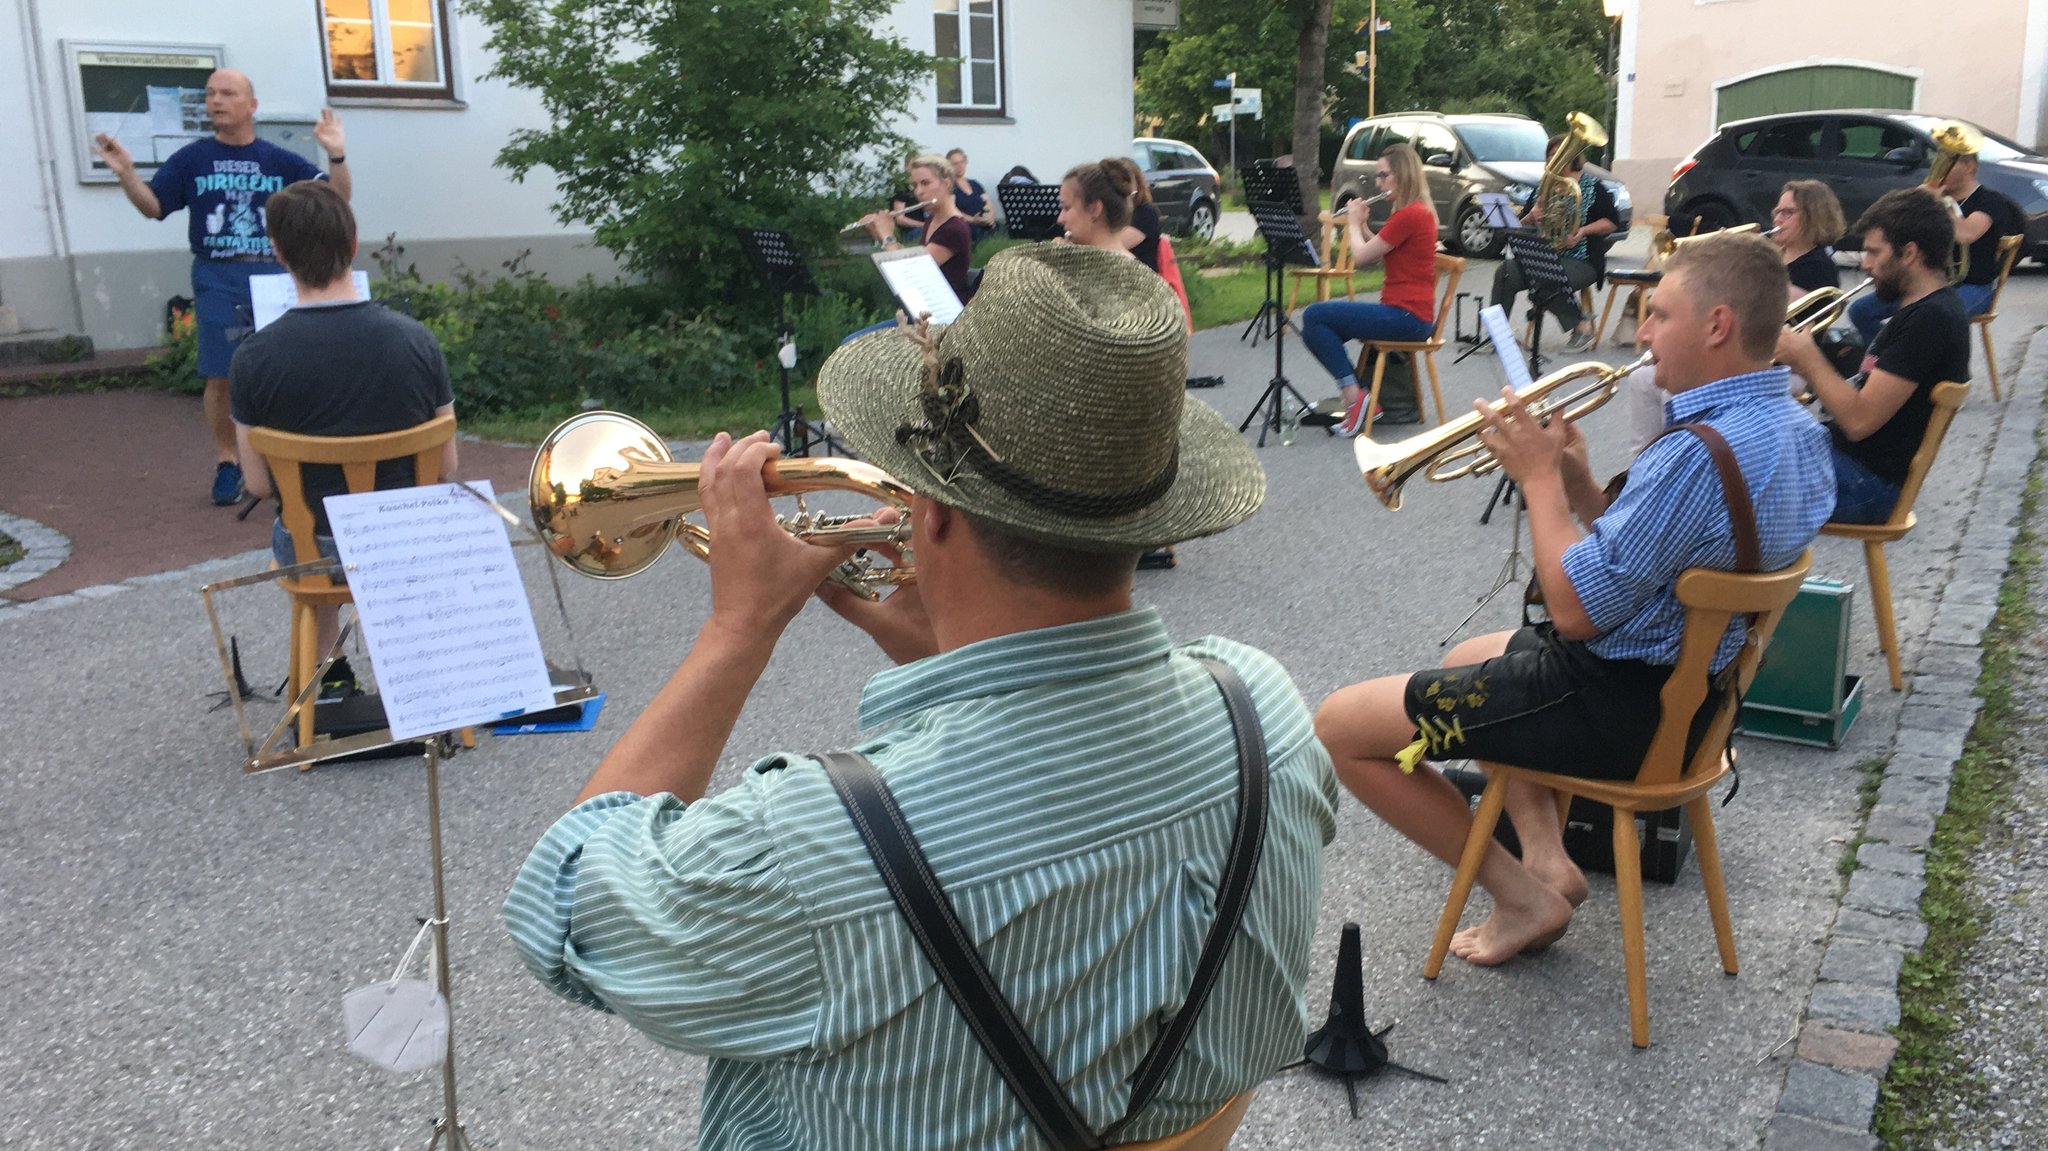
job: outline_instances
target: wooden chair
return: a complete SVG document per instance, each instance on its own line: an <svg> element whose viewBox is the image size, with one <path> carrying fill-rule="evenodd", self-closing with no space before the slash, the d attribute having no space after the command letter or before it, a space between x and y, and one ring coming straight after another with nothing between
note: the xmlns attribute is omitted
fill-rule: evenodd
<svg viewBox="0 0 2048 1151"><path fill-rule="evenodd" d="M1640 269L1610 270L1607 276L1609 291L1595 330L1595 345L1606 332L1610 316L1617 300L1625 290L1630 294L1623 310L1622 320L1633 322L1633 344L1640 350L1640 331L1649 293L1661 278L1662 255L1653 245L1650 255ZM1652 214L1640 218L1636 223L1649 229L1652 235L1668 227L1668 216ZM1614 341L1617 347L1621 342L1617 325Z"/></svg>
<svg viewBox="0 0 2048 1151"><path fill-rule="evenodd" d="M1291 283L1288 312L1292 313L1298 305L1300 292L1304 282L1313 281L1316 285L1315 302L1322 302L1331 299L1331 282L1340 279L1344 282L1346 299L1355 299L1353 256L1349 248L1348 231L1343 214L1323 213L1318 251L1323 266L1316 268L1290 268Z"/></svg>
<svg viewBox="0 0 2048 1151"><path fill-rule="evenodd" d="M1363 376L1368 358L1374 361L1367 404L1367 414L1359 435L1370 438L1383 380L1387 353L1406 352L1418 354L1426 369L1440 426L1445 420L1445 411L1434 354L1446 345L1443 333L1465 264L1465 259L1438 253L1435 257L1434 275L1442 286L1437 299L1434 328L1426 339L1413 341L1375 340L1363 341L1354 373ZM1418 412L1424 407L1420 377L1411 372Z"/></svg>
<svg viewBox="0 0 2048 1151"><path fill-rule="evenodd" d="M1154 1140L1119 1145L1119 1151L1225 1151L1243 1119L1254 1094L1249 1090L1226 1102L1221 1108L1193 1126L1175 1134Z"/></svg>
<svg viewBox="0 0 2048 1151"><path fill-rule="evenodd" d="M1515 778L1556 791L1561 814L1575 795L1613 808L1613 848L1633 1045L1647 1048L1649 1039L1640 848L1634 813L1686 807L1724 972L1735 975L1738 965L1708 792L1731 770L1724 750L1736 709L1722 706L1689 758L1685 752L1694 715L1712 686L1708 671L1714 651L1731 620L1744 613L1756 613L1751 641L1738 654L1732 671L1743 690L1753 679L1764 647L1811 566L1811 549L1775 573L1740 574L1693 567L1680 575L1675 592L1687 611L1678 662L1661 692L1662 718L1634 781L1594 780L1487 763L1489 777L1424 969L1427 979L1438 975L1503 808L1508 782Z"/></svg>
<svg viewBox="0 0 2048 1151"><path fill-rule="evenodd" d="M1936 385L1931 394L1933 409L1921 444L1912 459L1897 502L1889 519L1881 524L1826 523L1820 528L1821 535L1862 541L1870 580L1870 596L1882 651L1886 655L1893 691L1902 690L1903 685L1884 544L1903 538L1917 523L1912 506L1958 408L1967 395L1968 383L1946 382Z"/></svg>
<svg viewBox="0 0 2048 1151"><path fill-rule="evenodd" d="M1996 318L1998 302L2010 272L2016 261L2024 236L2020 234L2013 234L2000 239L1997 250L1997 257L2000 265L1992 297L1984 312L1970 318L1970 324L1979 325L1994 401L2002 401L1999 379L1990 325Z"/></svg>
<svg viewBox="0 0 2048 1151"><path fill-rule="evenodd" d="M250 428L250 444L264 456L280 499L282 520L292 536L295 562L304 563L319 559L313 509L304 496L300 464L340 465L349 493L374 490L378 462L411 456L417 484L439 483L443 448L457 430L452 413L400 431L373 435L328 437L294 434L261 427ZM321 664L313 610L352 602L350 589L323 572L279 581L291 600L289 697L295 700ZM314 708L308 705L299 711L298 747L313 742Z"/></svg>

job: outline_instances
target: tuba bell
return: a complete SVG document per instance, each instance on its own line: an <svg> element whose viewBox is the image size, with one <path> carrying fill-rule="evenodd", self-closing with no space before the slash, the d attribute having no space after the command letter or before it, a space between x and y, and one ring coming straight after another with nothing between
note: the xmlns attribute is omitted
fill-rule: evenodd
<svg viewBox="0 0 2048 1151"><path fill-rule="evenodd" d="M1571 235L1580 228L1581 194L1578 180L1571 171L1586 149L1604 147L1609 135L1596 120L1586 113L1574 111L1568 115L1566 137L1546 161L1534 199L1543 208L1538 230L1552 247L1561 251L1571 247Z"/></svg>
<svg viewBox="0 0 2048 1151"><path fill-rule="evenodd" d="M1940 190L1954 164L1962 157L1975 157L1981 150L1984 138L1978 130L1962 121L1944 121L1929 134L1936 154L1930 159L1928 174L1922 186L1938 197L1959 221L1961 214L1960 205ZM1948 266L1948 284L1959 284L1966 278L1969 268L1969 250L1967 245L1957 241L1953 246Z"/></svg>
<svg viewBox="0 0 2048 1151"><path fill-rule="evenodd" d="M528 478L531 519L550 553L580 574L601 579L623 579L649 568L674 541L708 562L711 531L685 517L703 509L699 492L700 464L675 462L665 443L648 426L618 412L594 411L573 416L552 431L538 449ZM888 545L905 550L909 537L910 489L869 463L853 459L799 458L772 460L764 477L769 496L796 496L799 507L794 515L776 517L783 527L801 540L828 545ZM816 514L803 507L803 494L827 489L864 493L901 510L895 524L856 524L856 518ZM878 587L912 582L915 574L910 566L879 566L864 553L836 567L831 580L869 599L878 598Z"/></svg>

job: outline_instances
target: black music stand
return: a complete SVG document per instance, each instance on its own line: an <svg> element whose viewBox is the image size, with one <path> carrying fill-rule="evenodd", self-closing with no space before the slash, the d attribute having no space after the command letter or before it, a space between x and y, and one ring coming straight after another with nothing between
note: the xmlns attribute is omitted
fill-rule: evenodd
<svg viewBox="0 0 2048 1151"><path fill-rule="evenodd" d="M788 232L765 229L745 229L741 236L761 284L774 294L776 303L777 361L780 368L781 408L771 434L787 455L808 456L812 443L820 443L829 455L841 454L841 448L825 427L809 422L791 400L790 373L795 361L794 332L787 315L786 299L793 294L816 296L822 295Z"/></svg>
<svg viewBox="0 0 2048 1151"><path fill-rule="evenodd" d="M1543 362L1540 345L1547 306L1569 296L1572 290L1558 251L1538 232L1517 230L1505 233L1506 242L1521 270L1535 316L1528 354L1528 365L1532 378L1540 376Z"/></svg>
<svg viewBox="0 0 2048 1151"><path fill-rule="evenodd" d="M1037 241L1049 239L1063 234L1057 220L1059 209L1059 184L1003 183L996 186L995 193L1003 212L1006 229L1010 237Z"/></svg>
<svg viewBox="0 0 2048 1151"><path fill-rule="evenodd" d="M1281 298L1287 266L1320 267L1318 254L1300 228L1298 187L1292 170L1254 167L1239 169L1249 206L1265 245L1265 300L1245 335L1251 337L1255 346L1262 327L1271 336L1274 354L1274 376L1239 426L1242 434L1256 418L1262 428L1256 444L1263 448L1269 431L1285 432L1288 424L1283 405L1290 401L1296 406L1295 420L1315 409L1284 375L1284 331L1291 325ZM1334 429L1325 426L1326 435L1334 435Z"/></svg>

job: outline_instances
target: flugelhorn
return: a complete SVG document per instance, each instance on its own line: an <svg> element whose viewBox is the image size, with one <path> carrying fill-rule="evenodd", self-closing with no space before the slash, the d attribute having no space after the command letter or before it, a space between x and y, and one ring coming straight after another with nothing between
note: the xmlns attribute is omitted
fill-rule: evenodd
<svg viewBox="0 0 2048 1151"><path fill-rule="evenodd" d="M1839 322L1847 307L1854 298L1874 285L1874 278L1867 277L1859 283L1846 291L1833 287L1818 288L1794 301L1788 307L1785 327L1796 332L1818 333L1832 327Z"/></svg>
<svg viewBox="0 0 2048 1151"><path fill-rule="evenodd" d="M1660 259L1667 259L1684 244L1710 235L1741 234L1758 232L1758 224L1749 223L1678 238L1669 228L1659 230L1651 236L1651 250ZM1773 235L1779 228L1775 227L1759 233L1766 237Z"/></svg>
<svg viewBox="0 0 2048 1151"><path fill-rule="evenodd" d="M1477 410L1433 429L1388 445L1361 438L1353 442L1360 473L1377 498L1390 510L1400 510L1404 485L1420 472L1432 483L1491 473L1499 466L1497 457L1477 437L1486 424L1482 415ZM1557 417L1572 423L1593 412L1613 397L1622 379L1652 362L1653 354L1648 352L1620 368L1592 360L1570 365L1542 377L1517 393L1532 417L1544 422ZM1560 398L1555 395L1575 383L1581 385ZM1505 406L1504 399L1492 403L1496 412Z"/></svg>
<svg viewBox="0 0 2048 1151"><path fill-rule="evenodd" d="M675 541L708 562L712 540L708 529L685 518L703 508L698 488L702 465L676 462L661 438L641 422L617 412L595 411L573 416L550 433L536 453L528 481L531 519L550 552L580 574L603 579L623 579L646 569ZM833 545L888 545L905 550L909 537L910 490L877 467L857 459L793 458L771 461L764 476L770 496L797 496L798 512L776 518L793 535L808 542ZM849 524L860 518L821 515L801 506L805 492L840 490L866 494L901 511L894 524ZM878 587L913 582L911 566L881 566L864 553L836 567L830 579L866 598L877 598Z"/></svg>
<svg viewBox="0 0 2048 1151"><path fill-rule="evenodd" d="M906 214L931 207L937 201L933 200L925 200L900 208L891 210L889 214L891 218L900 222ZM866 227L866 219L863 218L845 226L838 232L842 236L848 236Z"/></svg>

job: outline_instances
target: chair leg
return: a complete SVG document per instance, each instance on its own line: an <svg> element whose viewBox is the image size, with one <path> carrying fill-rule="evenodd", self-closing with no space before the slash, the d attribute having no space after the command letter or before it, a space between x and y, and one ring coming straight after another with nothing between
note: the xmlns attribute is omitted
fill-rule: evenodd
<svg viewBox="0 0 2048 1151"><path fill-rule="evenodd" d="M1495 772L1483 792L1455 874L1423 972L1425 979L1437 978L1491 840L1505 802L1506 776Z"/></svg>
<svg viewBox="0 0 2048 1151"><path fill-rule="evenodd" d="M1592 333L1591 347L1597 348L1605 332L1607 319L1605 308L1601 314ZM1592 288L1588 287L1582 294L1583 313L1590 319L1593 310L1595 299ZM1612 289L1610 289L1609 305L1612 301Z"/></svg>
<svg viewBox="0 0 2048 1151"><path fill-rule="evenodd" d="M318 638L314 607L295 603L293 615L293 670L289 687L292 699L296 700L317 673L319 654L316 649ZM310 698L298 713L298 747L302 748L314 742L315 702Z"/></svg>
<svg viewBox="0 0 2048 1151"><path fill-rule="evenodd" d="M1619 285L1611 285L1597 325L1594 344L1597 346L1601 337L1606 332L1610 316L1616 300L1622 289Z"/></svg>
<svg viewBox="0 0 2048 1151"><path fill-rule="evenodd" d="M1621 921L1632 1042L1640 1049L1649 1045L1644 916L1642 897L1640 847L1633 812L1614 810L1612 836L1617 897Z"/></svg>
<svg viewBox="0 0 2048 1151"><path fill-rule="evenodd" d="M1995 401L2002 401L1993 341L1989 323L1979 324L1986 361L1987 370Z"/></svg>
<svg viewBox="0 0 2048 1151"><path fill-rule="evenodd" d="M1716 832L1713 822L1711 799L1702 794L1686 804L1686 811L1690 821L1704 889L1714 927L1723 970L1730 976L1737 975L1739 971L1733 930L1726 897Z"/></svg>
<svg viewBox="0 0 2048 1151"><path fill-rule="evenodd" d="M1437 368L1432 350L1422 353L1440 426L1447 421ZM1421 397L1418 384L1418 409L1421 405Z"/></svg>
<svg viewBox="0 0 2048 1151"><path fill-rule="evenodd" d="M1887 659L1891 684L1894 691L1902 690L1903 686L1888 570L1888 566L1882 542L1866 541L1864 547L1871 586L1870 595L1881 648Z"/></svg>
<svg viewBox="0 0 2048 1151"><path fill-rule="evenodd" d="M1642 326L1647 304L1647 290L1639 287L1634 290L1632 302L1634 308L1635 324L1632 339L1635 350L1640 351L1642 347Z"/></svg>
<svg viewBox="0 0 2048 1151"><path fill-rule="evenodd" d="M1348 271L1343 276L1346 287L1346 297L1347 301L1355 301L1356 295L1354 276L1354 272Z"/></svg>
<svg viewBox="0 0 2048 1151"><path fill-rule="evenodd" d="M1374 357L1374 368L1367 403L1365 417L1359 435L1364 438L1370 439L1377 412L1385 369L1388 356L1383 350Z"/></svg>

